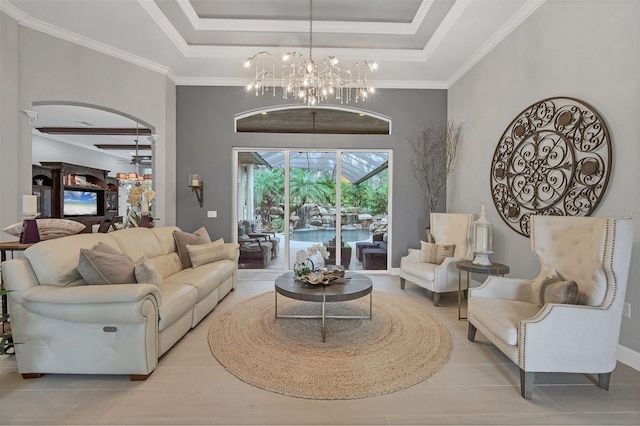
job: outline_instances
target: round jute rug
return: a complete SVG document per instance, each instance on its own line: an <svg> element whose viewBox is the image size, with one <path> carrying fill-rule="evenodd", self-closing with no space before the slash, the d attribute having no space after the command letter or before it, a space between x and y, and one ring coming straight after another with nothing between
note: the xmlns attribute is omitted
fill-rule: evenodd
<svg viewBox="0 0 640 426"><path fill-rule="evenodd" d="M355 399L390 393L412 386L431 376L448 361L452 347L452 339L444 324L418 304L385 293L373 291L373 319L327 319L325 344L321 337L321 319L274 318L274 292L267 292L240 303L233 309L214 317L207 337L213 354L226 369L243 381L260 388L286 395L310 399ZM299 315L320 314L320 304L296 301L278 295L278 314ZM368 315L369 296L354 301L328 304L327 315Z"/></svg>

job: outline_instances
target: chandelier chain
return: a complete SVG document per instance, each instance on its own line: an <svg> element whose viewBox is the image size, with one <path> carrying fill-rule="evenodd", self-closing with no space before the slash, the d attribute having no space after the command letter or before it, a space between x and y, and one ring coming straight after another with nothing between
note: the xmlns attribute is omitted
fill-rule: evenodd
<svg viewBox="0 0 640 426"><path fill-rule="evenodd" d="M309 19L310 23L309 28L309 60L312 61L312 53L313 39L312 35L313 31L313 0L310 0L310 6Z"/></svg>

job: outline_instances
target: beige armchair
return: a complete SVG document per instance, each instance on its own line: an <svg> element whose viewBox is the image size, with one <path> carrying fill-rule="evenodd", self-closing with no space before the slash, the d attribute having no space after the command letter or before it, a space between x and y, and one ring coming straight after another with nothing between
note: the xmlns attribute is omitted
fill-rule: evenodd
<svg viewBox="0 0 640 426"><path fill-rule="evenodd" d="M531 216L531 247L540 264L541 273L535 280L489 277L482 286L470 290L468 305L469 332L468 339L473 342L477 329L520 367L521 395L527 399L531 399L536 372L590 373L599 375L599 388L608 389L611 373L616 366L618 342L633 241L633 225L631 219L614 219L585 217Z"/></svg>
<svg viewBox="0 0 640 426"><path fill-rule="evenodd" d="M430 213L430 232L436 244L441 245L455 245L453 256L447 257L440 264L425 262L420 249L409 249L408 255L401 258L400 268L401 288L404 289L407 280L433 293L433 302L436 307L442 293L458 291L458 271L455 265L458 261L471 259L472 255L470 238L473 219L473 214L443 213Z"/></svg>

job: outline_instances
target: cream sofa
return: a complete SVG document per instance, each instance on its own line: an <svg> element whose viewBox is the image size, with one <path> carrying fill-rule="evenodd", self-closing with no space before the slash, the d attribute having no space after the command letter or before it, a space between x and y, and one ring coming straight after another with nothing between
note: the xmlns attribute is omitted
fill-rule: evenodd
<svg viewBox="0 0 640 426"><path fill-rule="evenodd" d="M194 268L183 269L173 236L178 227L159 227L151 229L137 228L97 234L82 234L41 242L27 249L23 258L6 261L2 266L4 282L9 291L9 309L19 371L25 378L36 377L43 373L88 374L127 374L134 380L144 380L155 369L159 357L171 348L186 333L200 322L237 284L238 245L230 242L224 245L224 259ZM80 248L90 249L100 242L120 250L136 263L146 258L158 268L164 278L160 285L141 283L102 285L87 285L77 270Z"/></svg>

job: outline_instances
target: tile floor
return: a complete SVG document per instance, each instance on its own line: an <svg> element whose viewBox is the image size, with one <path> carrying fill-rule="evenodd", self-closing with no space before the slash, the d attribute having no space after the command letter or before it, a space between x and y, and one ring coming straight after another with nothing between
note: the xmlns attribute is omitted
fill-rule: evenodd
<svg viewBox="0 0 640 426"><path fill-rule="evenodd" d="M457 302L453 295L442 297L440 307L435 308L424 290L408 283L406 291L400 290L398 276L373 275L374 289L410 299L423 301L425 309L436 312L452 333L454 346L450 361L436 374L419 385L385 396L343 401L323 401L298 399L258 389L239 380L225 371L210 353L206 338L209 325L217 315L246 298L272 289L274 273L264 272L249 274L243 273L238 288L224 299L215 310L163 357L153 375L145 382L130 382L127 376L105 376L46 375L39 379L23 380L18 373L14 356L0 356L0 425L131 425L162 425L265 424L278 425L371 424L544 424L548 425L571 424L640 424L640 372L622 364L618 365L612 376L610 391L604 391L595 386L590 376L563 374L538 374L532 400L522 400L519 391L519 376L517 367L490 344L479 333L475 343L466 341L467 322L457 320Z"/></svg>

